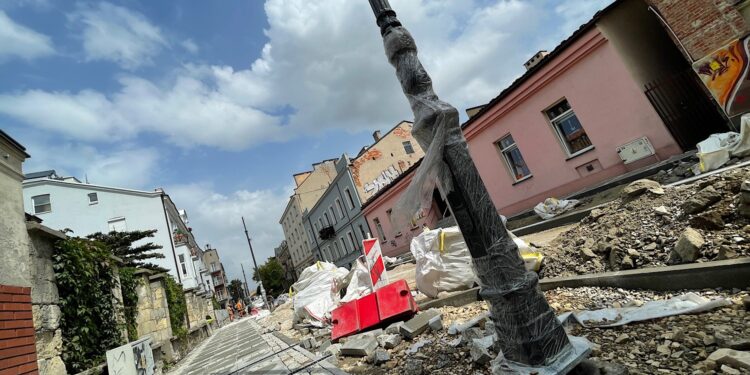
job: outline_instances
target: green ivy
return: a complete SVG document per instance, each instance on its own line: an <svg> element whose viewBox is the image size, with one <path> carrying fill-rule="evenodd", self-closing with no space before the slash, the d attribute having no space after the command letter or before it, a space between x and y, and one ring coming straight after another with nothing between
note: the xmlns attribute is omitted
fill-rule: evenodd
<svg viewBox="0 0 750 375"><path fill-rule="evenodd" d="M215 296L212 296L212 305L214 310L220 310L222 309L221 306L216 299Z"/></svg>
<svg viewBox="0 0 750 375"><path fill-rule="evenodd" d="M60 325L63 339L63 359L69 373L78 373L104 361L106 351L121 345L123 341L120 325L117 320L118 308L113 292L118 286L109 248L101 242L78 238L70 238L57 242L53 259L53 268L55 272L60 299L61 317Z"/></svg>
<svg viewBox="0 0 750 375"><path fill-rule="evenodd" d="M119 270L120 284L122 292L124 312L128 336L129 341L134 341L138 339L137 326L137 317L138 295L136 289L138 287L140 278L135 276L136 267L124 267Z"/></svg>
<svg viewBox="0 0 750 375"><path fill-rule="evenodd" d="M188 333L184 323L187 313L187 309L185 297L183 290L182 285L178 283L171 277L164 277L166 288L165 288L172 331L174 336L185 339Z"/></svg>

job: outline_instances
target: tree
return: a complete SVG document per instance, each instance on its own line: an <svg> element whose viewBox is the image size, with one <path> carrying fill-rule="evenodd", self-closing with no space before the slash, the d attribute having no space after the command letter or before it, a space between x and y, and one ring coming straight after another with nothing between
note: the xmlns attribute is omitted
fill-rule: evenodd
<svg viewBox="0 0 750 375"><path fill-rule="evenodd" d="M228 287L230 295L232 296L233 301L236 301L237 299L241 299L245 297L245 293L242 281L238 279L234 279L232 280L231 280Z"/></svg>
<svg viewBox="0 0 750 375"><path fill-rule="evenodd" d="M285 272L281 264L277 261L275 257L271 257L267 259L266 263L260 266L253 274L252 278L253 280L262 282L267 294L274 296L276 296L284 292L284 274Z"/></svg>
<svg viewBox="0 0 750 375"><path fill-rule="evenodd" d="M158 230L150 230L140 231L136 231L126 231L124 232L112 231L106 234L99 232L87 236L87 238L101 242L107 245L112 251L112 254L122 259L126 266L145 268L166 273L167 270L154 264L143 262L148 259L157 259L164 258L164 254L152 251L162 249L162 246L150 242L134 247L132 244L145 238L152 238Z"/></svg>

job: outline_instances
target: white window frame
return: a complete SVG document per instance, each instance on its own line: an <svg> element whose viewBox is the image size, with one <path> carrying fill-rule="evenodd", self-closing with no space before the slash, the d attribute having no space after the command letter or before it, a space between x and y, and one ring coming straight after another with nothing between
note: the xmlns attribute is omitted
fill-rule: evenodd
<svg viewBox="0 0 750 375"><path fill-rule="evenodd" d="M328 209L330 212L333 219L333 224L336 224L338 221L334 210L333 205L329 205Z"/></svg>
<svg viewBox="0 0 750 375"><path fill-rule="evenodd" d="M107 221L108 227L108 232L114 231L118 230L113 228L116 223L120 223L120 221L123 225L121 232L126 232L127 230L127 225L126 218L124 217L114 217L116 218L112 218Z"/></svg>
<svg viewBox="0 0 750 375"><path fill-rule="evenodd" d="M344 189L348 199L348 203L349 209L350 211L354 209L355 207L355 206L352 194L350 189L348 187Z"/></svg>
<svg viewBox="0 0 750 375"><path fill-rule="evenodd" d="M349 249L347 248L345 238L343 237L339 237L339 241L341 242L343 250L343 254L347 254L349 253Z"/></svg>
<svg viewBox="0 0 750 375"><path fill-rule="evenodd" d="M340 250L338 244L338 240L337 242L335 238L334 240L333 240L335 257L332 260L338 259L340 256Z"/></svg>
<svg viewBox="0 0 750 375"><path fill-rule="evenodd" d="M99 203L98 196L97 192L92 192L87 194L89 201L89 205L94 205ZM92 195L95 199L93 201L92 199Z"/></svg>
<svg viewBox="0 0 750 375"><path fill-rule="evenodd" d="M352 231L348 231L347 234L347 236L352 246L353 251L357 250L359 248L357 247L355 237Z"/></svg>
<svg viewBox="0 0 750 375"><path fill-rule="evenodd" d="M340 199L336 197L335 201L340 215L340 219L342 219L342 221L345 217L344 209Z"/></svg>
<svg viewBox="0 0 750 375"><path fill-rule="evenodd" d="M408 155L416 153L414 146L411 141L407 140L402 142L402 145L406 154ZM411 148L411 152L410 153L407 149L407 145Z"/></svg>
<svg viewBox="0 0 750 375"><path fill-rule="evenodd" d="M504 148L502 145L502 141L508 138L512 138L512 133L508 133L498 139L495 143L499 151L501 157L509 174L514 181L514 182L518 182L523 181L534 176L527 164L527 168L529 169L529 174L521 178L517 178L513 172L514 170L513 166L511 165L510 158L507 154L508 154L514 150L519 149L515 139L513 139L513 144Z"/></svg>
<svg viewBox="0 0 750 375"><path fill-rule="evenodd" d="M51 195L49 194L41 194L32 197L32 205L34 209L34 214L42 214L52 212ZM47 198L47 203L43 204L37 204L35 200L37 198L44 197L46 196ZM48 204L49 208L49 209L45 211L37 211L37 207L40 206L47 206Z"/></svg>
<svg viewBox="0 0 750 375"><path fill-rule="evenodd" d="M577 116L574 111L570 102L567 98L562 98L546 108L543 112L544 117L547 119L557 137L559 142L568 158L571 158L584 153L594 148L593 142L588 146L580 150L573 153L570 152L568 143L558 126L557 123L567 119L573 115ZM550 118L547 113L552 108L563 102L564 101L568 102L569 109L554 118ZM581 126L584 132L588 136L582 123ZM580 119L578 119L578 120L580 124Z"/></svg>
<svg viewBox="0 0 750 375"><path fill-rule="evenodd" d="M375 217L374 219L373 217L373 222L376 228L376 231L381 241L387 241L387 239L385 235L385 233L380 222L379 218Z"/></svg>

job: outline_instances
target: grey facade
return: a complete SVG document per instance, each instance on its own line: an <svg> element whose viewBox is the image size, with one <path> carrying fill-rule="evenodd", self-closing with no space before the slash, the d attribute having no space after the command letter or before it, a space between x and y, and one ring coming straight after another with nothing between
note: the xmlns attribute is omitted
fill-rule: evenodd
<svg viewBox="0 0 750 375"><path fill-rule="evenodd" d="M350 168L350 159L345 153L336 163L336 176L323 194L312 208L303 212L303 220L314 254L318 260L323 260L334 263L338 266L350 267L362 253L362 240L371 232L361 209L362 203L354 183Z"/></svg>

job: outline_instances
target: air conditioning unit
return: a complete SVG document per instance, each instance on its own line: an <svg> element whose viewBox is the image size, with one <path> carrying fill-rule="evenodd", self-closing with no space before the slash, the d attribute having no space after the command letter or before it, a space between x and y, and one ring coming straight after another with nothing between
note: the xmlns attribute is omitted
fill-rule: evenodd
<svg viewBox="0 0 750 375"><path fill-rule="evenodd" d="M654 155L655 153L654 149L647 137L642 137L617 148L617 152L620 158L623 160L624 164L628 164L641 159Z"/></svg>

